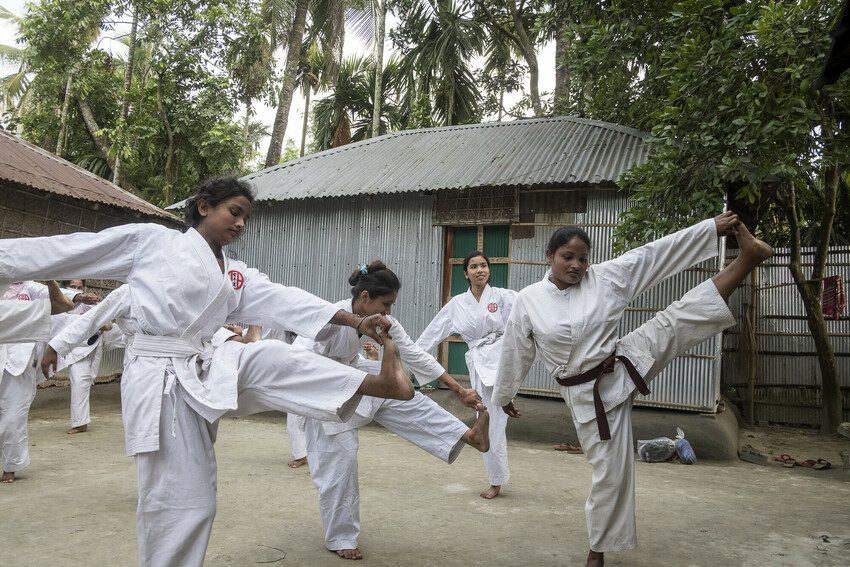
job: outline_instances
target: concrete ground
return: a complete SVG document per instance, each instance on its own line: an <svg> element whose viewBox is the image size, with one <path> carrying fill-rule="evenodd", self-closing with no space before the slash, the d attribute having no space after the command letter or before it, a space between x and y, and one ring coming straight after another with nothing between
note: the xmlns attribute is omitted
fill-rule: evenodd
<svg viewBox="0 0 850 567"><path fill-rule="evenodd" d="M552 444L573 437L562 401L522 398L518 402L525 415L510 428L511 482L499 498L488 502L477 496L486 483L481 459L468 447L452 467L440 462L377 426L361 429L360 467L362 522L361 546L369 566L544 566L583 565L587 547L583 507L590 481L590 468L582 456L552 451ZM702 445L697 431L711 431L716 418L636 410L636 433L646 426L657 435L673 436L681 423L701 460L694 466L666 463L637 465L637 516L640 544L638 550L606 556L608 566L850 566L850 485L837 462L838 441L787 430L744 430L743 440L774 452L791 452L803 458L828 457L837 467L826 471L783 467L774 461L765 466L711 456L716 451ZM31 467L19 474L20 481L0 487L0 562L3 566L119 566L136 564L135 516L136 483L133 462L124 456L117 383L95 386L89 433L68 436L67 388L41 390L30 415ZM285 565L341 567L344 561L324 549L315 491L306 468L288 470L288 443L283 415L267 414L250 418L223 420L216 447L219 470L218 512L207 556L207 566Z"/></svg>

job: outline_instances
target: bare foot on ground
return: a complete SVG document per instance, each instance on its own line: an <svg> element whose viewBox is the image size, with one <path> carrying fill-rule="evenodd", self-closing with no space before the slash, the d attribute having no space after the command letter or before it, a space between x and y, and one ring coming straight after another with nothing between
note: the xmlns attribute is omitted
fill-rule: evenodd
<svg viewBox="0 0 850 567"><path fill-rule="evenodd" d="M463 435L463 441L481 452L486 452L490 449L489 432L489 413L484 409L483 411L478 411L476 420L472 427Z"/></svg>
<svg viewBox="0 0 850 567"><path fill-rule="evenodd" d="M341 557L345 559L356 560L362 560L363 558L362 552L357 548L352 549L345 549L335 550L336 554Z"/></svg>
<svg viewBox="0 0 850 567"><path fill-rule="evenodd" d="M85 424L80 426L72 427L67 431L67 434L73 434L85 432L87 431L87 424Z"/></svg>
<svg viewBox="0 0 850 567"><path fill-rule="evenodd" d="M294 469L296 469L306 464L307 462L307 458L306 456L301 458L292 460L287 463L288 467Z"/></svg>
<svg viewBox="0 0 850 567"><path fill-rule="evenodd" d="M4 471L2 475L2 478L0 478L0 482L5 483L11 483L15 482L15 473L13 472L8 472Z"/></svg>
<svg viewBox="0 0 850 567"><path fill-rule="evenodd" d="M499 495L500 493L501 486L497 486L491 485L487 490L480 492L480 496L485 499L492 499Z"/></svg>
<svg viewBox="0 0 850 567"><path fill-rule="evenodd" d="M591 550L588 555L586 565L586 567L604 567L604 553L600 552L596 552Z"/></svg>

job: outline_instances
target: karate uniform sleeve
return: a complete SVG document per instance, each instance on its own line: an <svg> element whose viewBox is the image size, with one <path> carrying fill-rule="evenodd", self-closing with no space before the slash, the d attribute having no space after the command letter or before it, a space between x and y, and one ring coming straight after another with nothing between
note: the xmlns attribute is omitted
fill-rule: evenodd
<svg viewBox="0 0 850 567"><path fill-rule="evenodd" d="M433 381L442 376L445 372L444 368L438 363L434 357L429 354L414 342L412 340L401 325L395 319L391 319L392 325L389 331L390 336L397 344L402 362L410 368L419 384L423 385Z"/></svg>
<svg viewBox="0 0 850 567"><path fill-rule="evenodd" d="M452 315L454 307L454 301L449 301L437 314L420 336L416 343L421 349L427 352L432 352L437 345L454 333Z"/></svg>
<svg viewBox="0 0 850 567"><path fill-rule="evenodd" d="M213 336L210 342L213 348L217 348L223 345L229 339L232 337L237 336L237 334L222 326Z"/></svg>
<svg viewBox="0 0 850 567"><path fill-rule="evenodd" d="M714 219L707 219L697 224L629 251L615 259L598 264L593 268L599 276L609 281L629 301L642 292L663 280L707 259L717 256L719 252L717 232Z"/></svg>
<svg viewBox="0 0 850 567"><path fill-rule="evenodd" d="M50 302L45 299L30 301L6 300L0 301L0 344L24 342L43 342L49 338L51 325Z"/></svg>
<svg viewBox="0 0 850 567"><path fill-rule="evenodd" d="M45 285L37 282L27 281L24 286L23 289L27 294L31 300L49 299L49 288ZM74 298L62 289L64 295L70 299Z"/></svg>
<svg viewBox="0 0 850 567"><path fill-rule="evenodd" d="M315 339L322 330L340 309L334 305L297 287L290 287L269 281L268 277L254 269L248 269L246 275L246 279L239 304L236 310L230 314L229 320L238 320L251 324L293 332L300 336Z"/></svg>
<svg viewBox="0 0 850 567"><path fill-rule="evenodd" d="M515 303L519 294L514 290L502 288L500 291L502 296L503 306L503 311L502 313L503 321L506 325L512 311L514 303Z"/></svg>
<svg viewBox="0 0 850 567"><path fill-rule="evenodd" d="M97 233L77 233L44 237L0 240L0 284L29 279L58 279L87 278L126 280L133 265L136 254L143 250L146 239L157 232L171 230L155 224L130 224L107 229Z"/></svg>
<svg viewBox="0 0 850 567"><path fill-rule="evenodd" d="M493 404L497 406L504 406L510 403L524 382L536 355L536 349L529 320L522 303L522 296L520 295L507 322L502 340L502 351L492 396Z"/></svg>
<svg viewBox="0 0 850 567"><path fill-rule="evenodd" d="M75 320L49 341L50 346L61 356L66 356L76 347L84 343L104 325L115 319L127 316L130 308L130 291L129 286L125 284L110 293L96 306L82 315L76 317Z"/></svg>

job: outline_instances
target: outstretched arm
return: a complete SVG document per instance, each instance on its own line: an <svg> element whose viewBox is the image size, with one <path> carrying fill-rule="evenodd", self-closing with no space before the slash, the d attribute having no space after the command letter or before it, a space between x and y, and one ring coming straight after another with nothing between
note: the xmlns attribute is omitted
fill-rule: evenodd
<svg viewBox="0 0 850 567"><path fill-rule="evenodd" d="M441 309L416 341L417 345L427 352L431 352L438 344L447 338L454 332L452 318L453 305L451 301Z"/></svg>
<svg viewBox="0 0 850 567"><path fill-rule="evenodd" d="M170 230L158 225L131 224L110 228L97 233L78 233L34 238L0 239L0 285L15 281L38 279L100 278L126 281L132 267L135 255L143 245L144 236L158 230Z"/></svg>
<svg viewBox="0 0 850 567"><path fill-rule="evenodd" d="M733 212L725 212L712 219L708 219L697 224L629 251L615 259L598 264L594 268L599 275L609 280L621 290L627 301L631 301L634 297L663 280L676 274L698 263L716 256L719 254L718 237L734 233L734 228L740 223Z"/></svg>

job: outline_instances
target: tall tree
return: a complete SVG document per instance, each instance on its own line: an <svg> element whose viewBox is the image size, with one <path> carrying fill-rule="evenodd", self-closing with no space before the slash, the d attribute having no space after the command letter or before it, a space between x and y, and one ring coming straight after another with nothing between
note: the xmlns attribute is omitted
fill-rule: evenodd
<svg viewBox="0 0 850 567"><path fill-rule="evenodd" d="M593 24L570 61L584 81L591 77L587 70L595 69L596 85L621 85L621 91L605 89L609 110L591 99L590 116L605 119L611 109L652 131L650 158L622 180L632 192L632 205L616 232L619 249L647 240L657 232L667 232L719 210L728 194L735 208L757 223L772 244L791 247L789 270L805 309L806 322L814 342L822 381L822 432L833 433L841 419L841 392L835 357L820 307L828 248L836 238L845 243L848 236L836 233L835 226L848 226L847 213L837 206L850 163L850 77L844 77L836 84L815 92L810 86L820 72L830 40L828 35L840 8L839 0L803 0L793 3L771 2L734 3L714 0L679 3L660 16L658 4L618 14L618 26ZM637 45L646 43L637 26L650 19L656 24L651 33L654 45L635 56ZM803 262L801 247L808 245L817 249L810 267ZM642 110L643 117L636 116L628 106Z"/></svg>
<svg viewBox="0 0 850 567"><path fill-rule="evenodd" d="M288 117L294 91L296 87L298 65L301 58L301 49L309 4L309 0L296 0L292 24L288 38L286 62L283 76L278 96L278 104L269 146L264 166L269 167L277 164L281 157L282 146L288 121Z"/></svg>
<svg viewBox="0 0 850 567"><path fill-rule="evenodd" d="M124 85L122 97L121 115L117 130L116 139L116 155L112 181L120 186L121 182L121 164L127 137L127 123L129 114L132 82L135 58L135 53L137 46L137 36L139 16L138 10L138 6L134 5L132 9L131 24L130 34L128 44L128 54L124 74Z"/></svg>

